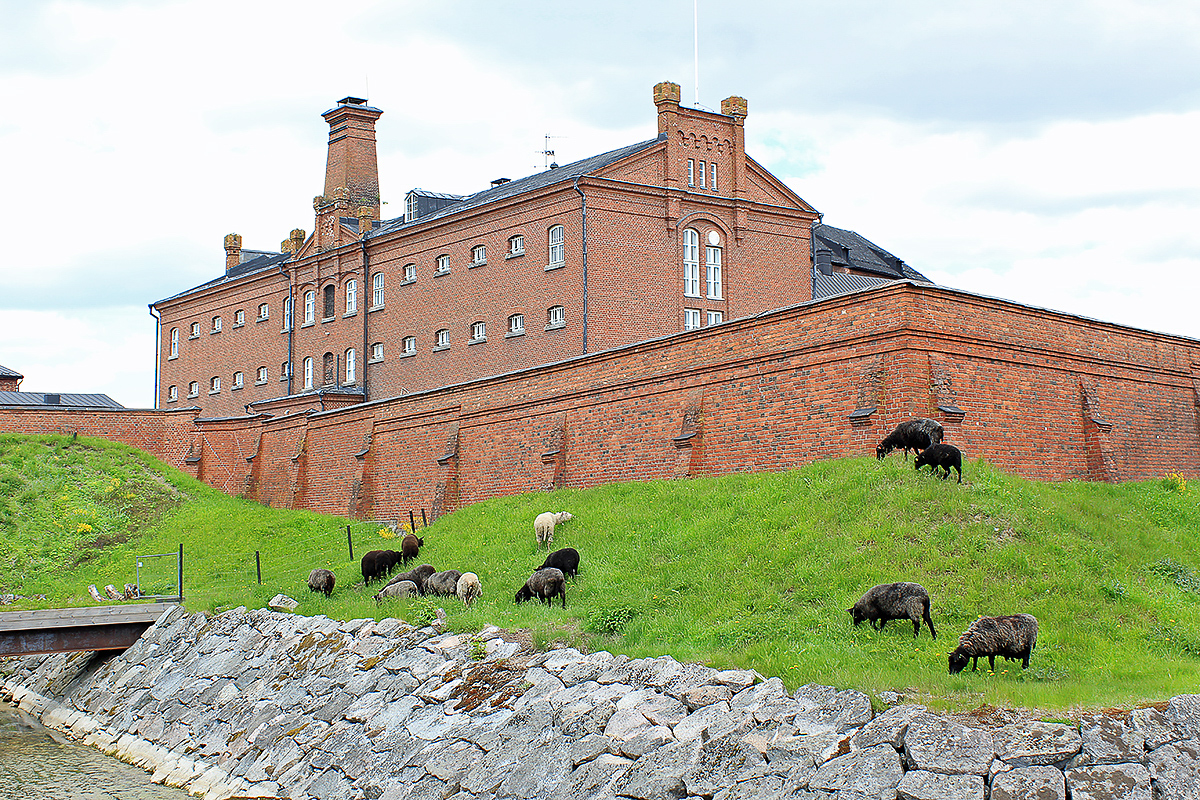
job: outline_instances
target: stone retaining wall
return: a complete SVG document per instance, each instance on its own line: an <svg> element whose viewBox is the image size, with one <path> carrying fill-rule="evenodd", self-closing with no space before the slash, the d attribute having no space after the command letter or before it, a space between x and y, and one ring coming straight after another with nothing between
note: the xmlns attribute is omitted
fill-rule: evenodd
<svg viewBox="0 0 1200 800"><path fill-rule="evenodd" d="M829 799L1078 800L1106 798L1200 799L1200 695L1179 695L1160 707L1087 717L1074 725L1033 722L983 727L903 704L876 715L866 694L808 684L789 696L780 680L741 670L720 671L667 658L633 660L603 652L586 655L570 648L534 654L490 627L474 638L410 626L397 619L349 621L238 609L210 618L176 608L163 616L130 650L96 667L90 653L0 660L3 693L48 726L153 772L153 779L214 800L232 797L278 797L358 800L548 798L578 800L598 798Z"/></svg>

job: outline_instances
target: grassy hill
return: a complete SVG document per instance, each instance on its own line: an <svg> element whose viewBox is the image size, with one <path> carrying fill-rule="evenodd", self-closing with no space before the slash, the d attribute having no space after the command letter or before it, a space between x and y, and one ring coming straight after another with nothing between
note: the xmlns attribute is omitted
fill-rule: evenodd
<svg viewBox="0 0 1200 800"><path fill-rule="evenodd" d="M555 641L642 657L667 654L720 667L750 667L782 678L790 688L810 681L874 692L893 689L941 706L1018 705L1052 710L1134 704L1194 690L1200 679L1200 506L1196 489L1173 479L1119 485L1027 482L979 462L967 464L965 484L942 482L893 456L883 462L861 458L821 462L785 473L634 483L499 498L462 509L423 530L422 562L480 574L485 597L470 611L453 599L440 600L453 629L469 631L488 623L533 630L536 642ZM143 587L174 591L174 558L146 558L184 548L186 605L201 610L262 606L279 591L300 600L299 612L343 618L397 616L419 622L433 612L428 600L394 601L378 609L362 584L357 559L368 550L399 546L392 532L378 524L260 506L221 494L131 449L101 441L0 436L0 591L49 597L15 607L90 603L86 585L133 582L140 562ZM946 654L975 617L1021 612L1037 615L1041 631L1029 670L1001 660L996 671L948 675ZM531 520L544 510L570 510L577 518L558 527L554 546L574 546L582 553L581 576L568 587L568 609L513 604L513 595L544 556L536 551ZM881 631L852 627L846 609L871 585L899 580L922 582L932 596L937 642L896 622ZM338 583L332 598L310 595L304 584L309 570L320 565L334 571ZM348 524L356 558L349 558Z"/></svg>

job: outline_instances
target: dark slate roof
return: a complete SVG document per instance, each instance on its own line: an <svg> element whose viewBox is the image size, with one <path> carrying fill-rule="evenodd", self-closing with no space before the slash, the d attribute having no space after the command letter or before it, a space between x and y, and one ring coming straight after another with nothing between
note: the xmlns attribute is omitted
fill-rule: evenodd
<svg viewBox="0 0 1200 800"><path fill-rule="evenodd" d="M0 377L7 378L25 378L22 374L1 365L0 366Z"/></svg>
<svg viewBox="0 0 1200 800"><path fill-rule="evenodd" d="M426 197L453 200L463 200L469 196L434 192L419 188L414 188L408 193Z"/></svg>
<svg viewBox="0 0 1200 800"><path fill-rule="evenodd" d="M586 175L655 145L659 140L653 139L638 143L519 179L512 180L472 195L465 196L462 201L410 222L401 217L386 222L379 228L372 232L371 237L383 235L399 230L408 225L416 225L533 191ZM432 193L421 190L425 195L436 196Z"/></svg>
<svg viewBox="0 0 1200 800"><path fill-rule="evenodd" d="M33 392L0 392L0 407L42 407L84 409L123 409L123 406L104 394L60 393L58 404L46 403L47 395L53 393Z"/></svg>
<svg viewBox="0 0 1200 800"><path fill-rule="evenodd" d="M852 292L890 282L894 279L845 273L835 273L829 276L816 271L814 275L813 296L814 300Z"/></svg>
<svg viewBox="0 0 1200 800"><path fill-rule="evenodd" d="M906 264L902 260L853 231L836 228L825 223L813 226L813 259L816 264L820 253L828 253L833 268L843 267L870 273L887 280L904 279L931 282L928 278Z"/></svg>
<svg viewBox="0 0 1200 800"><path fill-rule="evenodd" d="M156 301L152 305L157 305L192 293L204 289L213 288L233 279L239 278L250 274L276 268L290 257L291 253L274 253L263 251L248 251L259 254L247 260L243 261L221 276L217 278L166 298Z"/></svg>

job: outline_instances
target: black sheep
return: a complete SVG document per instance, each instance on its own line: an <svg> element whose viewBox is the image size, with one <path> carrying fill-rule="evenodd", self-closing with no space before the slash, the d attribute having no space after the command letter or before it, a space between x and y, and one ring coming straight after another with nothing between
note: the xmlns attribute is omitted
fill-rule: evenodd
<svg viewBox="0 0 1200 800"><path fill-rule="evenodd" d="M917 455L915 462L915 469L919 470L924 465L931 465L931 472L937 474L939 469L944 470L943 479L948 479L952 468L958 471L958 483L962 482L962 455L958 448L948 444L940 443L929 447Z"/></svg>
<svg viewBox="0 0 1200 800"><path fill-rule="evenodd" d="M867 591L859 601L848 610L856 627L865 619L874 628L882 630L887 621L895 619L910 619L914 625L914 638L919 634L921 619L925 621L934 640L937 636L930 615L930 598L927 591L919 584L907 582L878 585Z"/></svg>
<svg viewBox="0 0 1200 800"><path fill-rule="evenodd" d="M335 585L335 575L328 569L317 568L312 570L308 578L308 586L312 592L322 592L329 598Z"/></svg>
<svg viewBox="0 0 1200 800"><path fill-rule="evenodd" d="M944 433L942 425L935 420L924 418L906 420L901 423L886 437L881 441L876 450L877 458L882 459L894 449L903 449L905 461L911 448L916 453L943 441Z"/></svg>
<svg viewBox="0 0 1200 800"><path fill-rule="evenodd" d="M369 586L372 581L386 577L400 560L400 555L397 551L389 550L374 550L367 553L361 558L361 568L365 583Z"/></svg>
<svg viewBox="0 0 1200 800"><path fill-rule="evenodd" d="M996 655L1002 656L1008 660L1022 659L1022 669L1028 668L1031 654L1036 644L1038 625L1036 618L1028 614L1017 614L1003 617L981 617L971 624L960 637L958 647L949 654L949 673L954 674L962 671L969 660L973 659L972 670L977 669L978 657L988 656L990 670L994 672Z"/></svg>
<svg viewBox="0 0 1200 800"><path fill-rule="evenodd" d="M566 577L577 577L580 558L578 551L574 548L562 548L549 554L543 564L538 569L556 568L562 571Z"/></svg>
<svg viewBox="0 0 1200 800"><path fill-rule="evenodd" d="M535 597L551 607L554 596L561 596L563 609L566 605L565 584L565 577L561 569L553 568L547 568L535 571L522 588L516 593L515 602L520 603L527 601Z"/></svg>
<svg viewBox="0 0 1200 800"><path fill-rule="evenodd" d="M418 594L424 594L424 586L427 579L437 571L434 566L427 564L423 564L407 572L398 574L391 578L387 585L391 585L405 580L410 581L415 584Z"/></svg>
<svg viewBox="0 0 1200 800"><path fill-rule="evenodd" d="M424 543L423 538L418 537L413 534L408 534L403 537L401 544L401 560L405 565L419 556L419 549Z"/></svg>

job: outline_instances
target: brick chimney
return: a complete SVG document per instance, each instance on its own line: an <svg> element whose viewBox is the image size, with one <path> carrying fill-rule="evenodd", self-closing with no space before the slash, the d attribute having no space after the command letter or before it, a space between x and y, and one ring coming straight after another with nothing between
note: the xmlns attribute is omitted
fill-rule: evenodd
<svg viewBox="0 0 1200 800"><path fill-rule="evenodd" d="M238 234L232 233L224 236L224 248L226 252L226 259L225 268L227 273L232 269L241 263L242 237Z"/></svg>
<svg viewBox="0 0 1200 800"><path fill-rule="evenodd" d="M350 207L367 206L373 210L373 218L378 219L380 214L380 203L375 128L375 121L383 114L381 110L368 106L366 99L347 97L339 101L337 106L321 114L330 125L324 197L332 199L337 188L344 187L349 190L349 203Z"/></svg>

